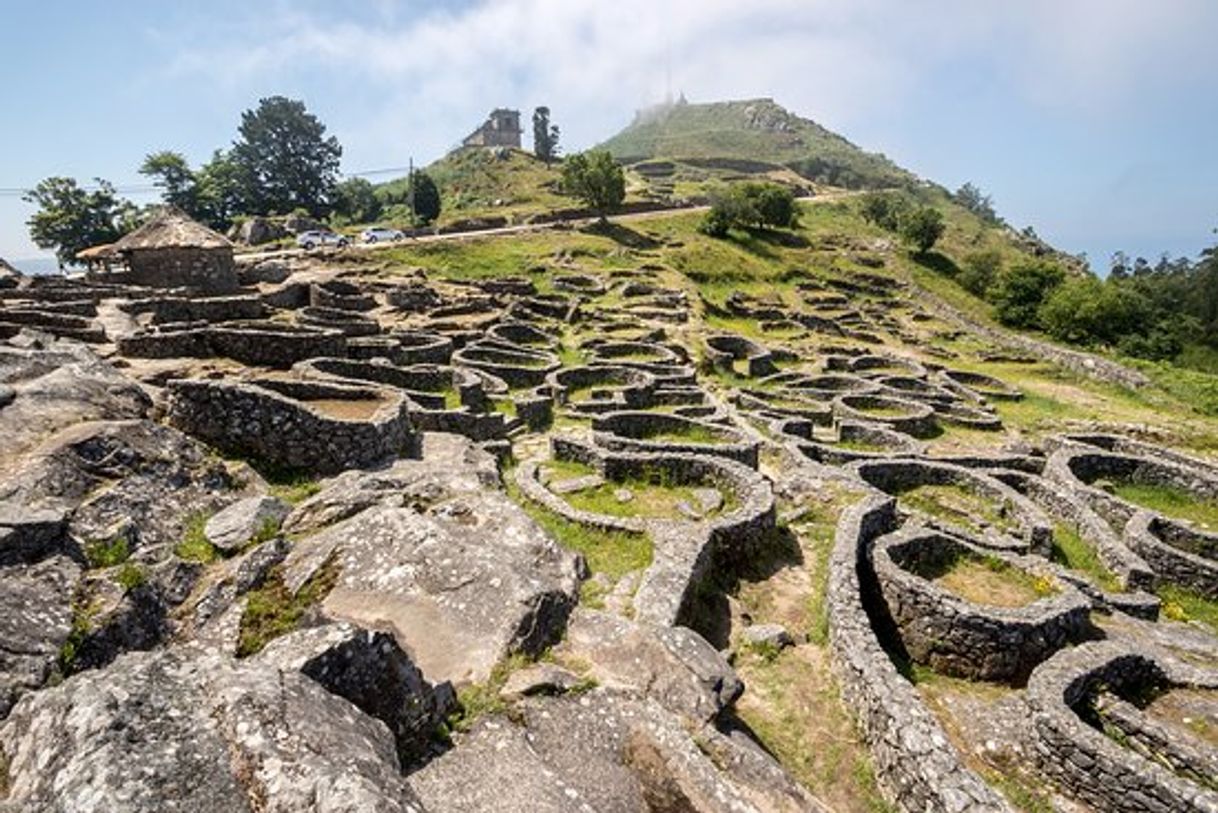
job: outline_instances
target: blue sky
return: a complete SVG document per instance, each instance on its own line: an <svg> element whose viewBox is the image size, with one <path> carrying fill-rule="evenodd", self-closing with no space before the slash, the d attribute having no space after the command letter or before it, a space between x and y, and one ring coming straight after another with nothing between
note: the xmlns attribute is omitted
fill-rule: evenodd
<svg viewBox="0 0 1218 813"><path fill-rule="evenodd" d="M302 98L344 144L343 170L353 172L427 162L449 149L494 106L551 106L568 151L588 147L628 123L635 109L663 98L668 81L695 101L767 96L952 189L969 179L993 195L1000 212L1018 226L1029 225L1065 250L1085 253L1102 269L1115 249L1153 257L1162 252L1191 255L1218 239L1218 162L1215 155L1218 4L1204 0L1023 0L1018 3L971 0L613 0L471 0L467 2L186 2L131 0L106 3L5 0L0 35L5 118L0 156L0 189L27 188L48 175L101 176L121 186L145 184L135 170L147 152L174 148L197 164L233 140L241 112L272 93ZM27 204L0 192L0 258L39 256L26 234Z"/></svg>

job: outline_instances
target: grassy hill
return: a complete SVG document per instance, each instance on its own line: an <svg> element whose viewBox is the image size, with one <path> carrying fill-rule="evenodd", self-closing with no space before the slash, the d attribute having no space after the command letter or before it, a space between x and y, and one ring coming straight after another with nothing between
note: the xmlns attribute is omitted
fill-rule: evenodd
<svg viewBox="0 0 1218 813"><path fill-rule="evenodd" d="M557 192L561 164L546 165L530 153L511 149L459 148L424 168L441 191L442 209L441 224L464 218L501 216L510 218L530 213L572 207L575 202ZM386 183L383 188L395 192L405 192L405 178Z"/></svg>
<svg viewBox="0 0 1218 813"><path fill-rule="evenodd" d="M600 145L624 163L646 165L656 159L666 159L687 169L752 174L791 170L810 182L852 189L910 186L918 179L883 156L865 151L813 121L792 114L769 98L700 104L680 103L640 111L629 126Z"/></svg>

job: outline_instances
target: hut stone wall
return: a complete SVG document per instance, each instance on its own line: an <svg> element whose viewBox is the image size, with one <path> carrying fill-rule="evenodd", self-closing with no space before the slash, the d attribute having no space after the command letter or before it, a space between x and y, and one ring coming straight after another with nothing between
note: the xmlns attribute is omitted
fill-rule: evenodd
<svg viewBox="0 0 1218 813"><path fill-rule="evenodd" d="M129 271L127 281L139 285L170 288L187 287L210 293L224 293L236 290L239 284L232 249L228 246L216 248L153 248L133 250L128 253L126 258Z"/></svg>

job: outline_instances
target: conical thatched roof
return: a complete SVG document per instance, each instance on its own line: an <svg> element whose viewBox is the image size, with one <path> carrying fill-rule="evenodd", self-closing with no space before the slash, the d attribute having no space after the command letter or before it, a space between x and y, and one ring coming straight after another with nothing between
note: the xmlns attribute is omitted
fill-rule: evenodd
<svg viewBox="0 0 1218 813"><path fill-rule="evenodd" d="M142 250L187 248L208 249L231 247L231 243L223 236L192 219L180 210L168 206L163 208L148 221L113 244L112 251L118 253Z"/></svg>

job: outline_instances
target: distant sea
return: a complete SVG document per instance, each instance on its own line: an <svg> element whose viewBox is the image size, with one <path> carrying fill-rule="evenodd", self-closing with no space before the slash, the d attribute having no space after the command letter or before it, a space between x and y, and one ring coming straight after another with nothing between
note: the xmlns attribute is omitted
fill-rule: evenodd
<svg viewBox="0 0 1218 813"><path fill-rule="evenodd" d="M39 258L17 259L8 261L11 265L20 271L29 275L48 275L60 273L58 263L56 259L52 257L41 257Z"/></svg>

